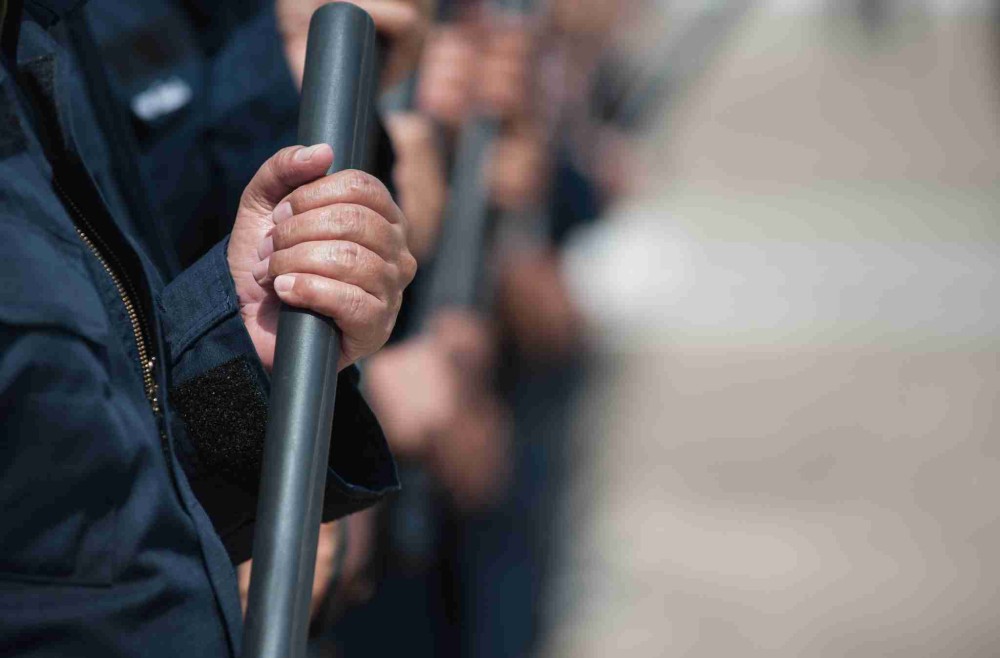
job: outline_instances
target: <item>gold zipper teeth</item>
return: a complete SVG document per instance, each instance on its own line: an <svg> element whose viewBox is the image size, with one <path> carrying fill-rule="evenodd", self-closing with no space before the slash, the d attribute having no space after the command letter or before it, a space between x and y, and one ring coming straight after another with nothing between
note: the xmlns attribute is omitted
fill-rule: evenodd
<svg viewBox="0 0 1000 658"><path fill-rule="evenodd" d="M126 284L131 288L131 283L124 274L120 275L111 266L101 251L87 233L79 226L74 227L84 243L97 259L112 281L124 306L131 325L137 349L146 397L155 415L161 413L158 397L158 388L153 375L156 357L149 354L144 328L144 318L129 294ZM55 184L68 204L80 221L93 231L91 226L74 202L56 180ZM110 252L105 245L105 252Z"/></svg>

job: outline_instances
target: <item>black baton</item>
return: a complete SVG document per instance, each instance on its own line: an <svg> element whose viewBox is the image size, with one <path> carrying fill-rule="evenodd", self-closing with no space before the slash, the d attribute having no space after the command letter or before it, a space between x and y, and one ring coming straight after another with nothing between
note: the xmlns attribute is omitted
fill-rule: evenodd
<svg viewBox="0 0 1000 658"><path fill-rule="evenodd" d="M307 311L283 306L279 318L253 550L254 559L242 650L244 658L300 658L305 655L313 577L331 437L340 350L338 331L330 320ZM310 23L299 122L299 142L304 145L327 143L335 156L329 173L364 166L372 101L377 84L375 63L376 32L370 15L350 3L326 4L315 12Z"/></svg>

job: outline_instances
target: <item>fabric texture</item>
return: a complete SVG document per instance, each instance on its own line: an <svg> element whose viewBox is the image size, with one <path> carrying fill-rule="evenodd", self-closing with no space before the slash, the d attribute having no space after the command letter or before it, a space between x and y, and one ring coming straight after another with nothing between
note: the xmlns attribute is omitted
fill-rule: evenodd
<svg viewBox="0 0 1000 658"><path fill-rule="evenodd" d="M129 214L134 205L122 189L123 171L138 171L141 155L110 147L92 101L104 91L87 85L97 74L92 57L77 57L83 14L78 2L30 2L20 36L17 80L6 61L0 76L0 102L4 148L0 161L0 416L5 430L0 453L0 648L18 656L239 656L242 623L232 560L248 557L257 500L253 482L254 446L264 427L268 382L239 315L222 241L206 242L200 259L176 277L160 268L148 247L147 223L173 220L166 212L143 218ZM327 520L366 507L396 488L395 468L376 420L358 392L356 371L341 375L337 425L324 511ZM221 401L237 391L250 402L238 443L227 447L193 440L198 426L219 428L240 414ZM187 390L198 385L203 401L189 429L181 414ZM143 11L168 12L173 5L143 2ZM79 230L87 234L99 257L78 237ZM121 99L101 97L101 107ZM203 70L214 70L205 53ZM151 376L152 393L143 381Z"/></svg>

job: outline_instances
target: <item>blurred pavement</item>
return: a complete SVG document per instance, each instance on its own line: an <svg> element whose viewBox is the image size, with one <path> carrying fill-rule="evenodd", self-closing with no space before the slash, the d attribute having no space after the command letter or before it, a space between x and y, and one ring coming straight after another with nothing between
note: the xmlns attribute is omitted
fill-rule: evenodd
<svg viewBox="0 0 1000 658"><path fill-rule="evenodd" d="M547 657L759 656L991 656L1000 653L1000 260L1000 53L993 20L985 14L934 19L911 14L879 33L824 10L803 14L757 9L743 21L703 80L663 119L664 130L647 141L646 181L601 229L580 242L568 270L603 339L603 377L581 406L574 495L563 516L569 552L560 562L559 594L548 603L555 632L547 639Z"/></svg>

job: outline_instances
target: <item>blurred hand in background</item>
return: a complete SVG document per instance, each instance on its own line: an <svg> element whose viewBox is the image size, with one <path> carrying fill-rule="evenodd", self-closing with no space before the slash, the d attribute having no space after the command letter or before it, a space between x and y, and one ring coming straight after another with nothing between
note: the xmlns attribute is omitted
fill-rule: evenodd
<svg viewBox="0 0 1000 658"><path fill-rule="evenodd" d="M385 88L402 81L416 65L419 58L427 27L426 17L422 12L422 4L413 0L351 0L354 4L368 12L374 20L378 31L388 42L388 51L382 64L380 83ZM290 70L297 85L301 87L304 67L309 24L312 15L318 8L330 2L326 0L276 0L275 6L278 24Z"/></svg>
<svg viewBox="0 0 1000 658"><path fill-rule="evenodd" d="M549 169L547 145L540 130L523 121L509 127L494 144L487 173L495 206L502 211L516 211L528 209L542 201L547 186Z"/></svg>
<svg viewBox="0 0 1000 658"><path fill-rule="evenodd" d="M508 411L494 389L497 355L495 333L480 315L470 310L450 308L438 312L430 323L429 334L446 357L458 381L455 412L446 427L436 433L429 444L425 460L428 467L448 493L454 505L461 510L472 510L493 504L501 495L510 476L510 424Z"/></svg>
<svg viewBox="0 0 1000 658"><path fill-rule="evenodd" d="M369 400L381 424L394 453L403 459L419 459L425 456L431 439L445 430L453 421L457 413L460 381L447 355L432 337L422 336L382 350L368 360L365 375Z"/></svg>
<svg viewBox="0 0 1000 658"><path fill-rule="evenodd" d="M451 24L439 26L429 35L420 66L420 77L418 87L418 107L430 117L448 128L458 128L470 113L473 101L473 90L479 79L478 63L480 56L475 30L469 25Z"/></svg>
<svg viewBox="0 0 1000 658"><path fill-rule="evenodd" d="M342 520L321 525L318 546L313 588L310 604L310 616L314 616L330 590L338 551L342 549L339 545L340 534L336 525L346 521ZM252 569L252 560L248 560L238 566L237 571L239 591L242 609L246 613Z"/></svg>
<svg viewBox="0 0 1000 658"><path fill-rule="evenodd" d="M417 337L387 348L372 356L366 363L366 379L368 396L394 452L400 457L420 460L426 458L439 437L451 431L469 398L480 398L494 361L493 337L484 323L473 313L450 309L433 317L429 330Z"/></svg>
<svg viewBox="0 0 1000 658"><path fill-rule="evenodd" d="M429 118L416 113L407 112L391 114L386 117L386 127L395 151L396 159L392 175L402 211L409 221L408 246L418 262L423 262L431 253L439 233L447 199L447 177L443 155L436 139L434 128Z"/></svg>
<svg viewBox="0 0 1000 658"><path fill-rule="evenodd" d="M582 316L573 303L561 273L558 258L554 253L542 250L523 250L506 254L499 273L497 303L501 321L521 354L535 361L552 363L565 359L579 346L582 339Z"/></svg>
<svg viewBox="0 0 1000 658"><path fill-rule="evenodd" d="M487 114L504 119L524 117L531 109L532 67L535 48L535 35L532 24L526 19L505 17L504 20L493 20L480 26L482 47L481 60L476 72L476 99Z"/></svg>
<svg viewBox="0 0 1000 658"><path fill-rule="evenodd" d="M488 389L481 389L464 396L458 414L446 431L437 436L428 455L427 464L438 481L447 492L454 506L461 511L471 511L488 506L498 501L505 491L511 472L510 437L511 431L509 413L495 393Z"/></svg>

